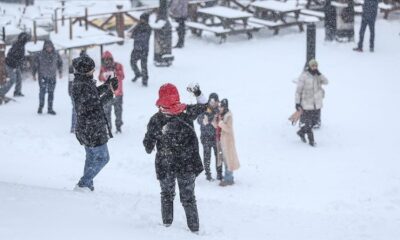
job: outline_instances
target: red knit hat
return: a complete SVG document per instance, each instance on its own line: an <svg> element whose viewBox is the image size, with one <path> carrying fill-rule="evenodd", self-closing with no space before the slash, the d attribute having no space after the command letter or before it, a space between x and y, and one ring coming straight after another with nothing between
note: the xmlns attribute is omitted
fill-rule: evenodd
<svg viewBox="0 0 400 240"><path fill-rule="evenodd" d="M184 111L186 108L186 104L184 104L180 103L180 98L179 93L177 89L173 84L168 83L163 85L162 85L159 90L159 98L156 103L157 107L161 108L162 112L172 115L177 115Z"/></svg>

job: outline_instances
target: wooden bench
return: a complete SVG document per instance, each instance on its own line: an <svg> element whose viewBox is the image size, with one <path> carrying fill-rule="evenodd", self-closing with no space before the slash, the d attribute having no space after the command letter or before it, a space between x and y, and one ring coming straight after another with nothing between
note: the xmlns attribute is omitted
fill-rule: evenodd
<svg viewBox="0 0 400 240"><path fill-rule="evenodd" d="M318 11L307 9L303 9L299 12L304 15L316 17L321 20L324 20L325 18L325 13L320 11Z"/></svg>
<svg viewBox="0 0 400 240"><path fill-rule="evenodd" d="M379 8L382 13L384 13L384 19L388 19L388 17L391 12L398 11L400 10L400 2L398 3L391 3L393 4L385 3L379 3Z"/></svg>
<svg viewBox="0 0 400 240"><path fill-rule="evenodd" d="M306 24L309 23L316 23L321 21L322 19L319 18L314 16L306 15L300 15L298 19L298 21L300 21Z"/></svg>
<svg viewBox="0 0 400 240"><path fill-rule="evenodd" d="M276 21L276 22L253 17L249 19L249 22L255 24L263 26L268 28L269 29L274 30L274 35L277 35L279 32L280 28L292 26L298 26L301 32L304 30L303 27L303 22L299 21L293 22L289 22L285 23L281 21Z"/></svg>
<svg viewBox="0 0 400 240"><path fill-rule="evenodd" d="M226 39L226 35L228 34L230 30L229 29L225 29L221 26L208 26L206 25L201 23L188 21L188 22L185 23L188 28L192 30L192 33L199 37L201 36L203 31L207 31L213 33L218 37L221 37L221 42L222 40L222 39Z"/></svg>

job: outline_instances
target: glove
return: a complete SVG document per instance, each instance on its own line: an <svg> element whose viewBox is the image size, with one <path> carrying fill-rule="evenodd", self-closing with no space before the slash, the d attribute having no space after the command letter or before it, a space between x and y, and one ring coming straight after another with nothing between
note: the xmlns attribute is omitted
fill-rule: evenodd
<svg viewBox="0 0 400 240"><path fill-rule="evenodd" d="M300 111L302 108L301 104L297 103L295 106L295 109L298 111Z"/></svg>
<svg viewBox="0 0 400 240"><path fill-rule="evenodd" d="M193 94L194 94L195 97L197 97L201 95L201 91L199 85L197 83L193 84L194 83L188 85L190 86L187 87L187 91Z"/></svg>
<svg viewBox="0 0 400 240"><path fill-rule="evenodd" d="M118 89L118 79L115 77L113 77L109 76L105 83L106 84L111 85L111 87L112 87L114 91Z"/></svg>

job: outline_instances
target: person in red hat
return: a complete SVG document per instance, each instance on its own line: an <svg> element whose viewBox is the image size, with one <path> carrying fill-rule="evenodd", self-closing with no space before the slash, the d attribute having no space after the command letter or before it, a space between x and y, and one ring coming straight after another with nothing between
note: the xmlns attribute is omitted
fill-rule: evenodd
<svg viewBox="0 0 400 240"><path fill-rule="evenodd" d="M114 109L116 120L115 118L116 133L121 133L121 127L123 124L122 118L123 106L122 107L123 101L123 80L125 79L123 65L115 61L110 51L105 51L102 56L102 62L100 71L99 76L99 81L104 82L110 77L116 77L118 80L118 88L114 91L115 98L105 106L105 111L107 119L111 127L111 118L112 106Z"/></svg>
<svg viewBox="0 0 400 240"><path fill-rule="evenodd" d="M156 103L159 111L152 116L147 126L147 130L143 143L147 153L150 154L156 146L157 151L156 156L155 163L157 178L160 182L161 190L161 208L163 224L168 227L173 223L173 203L175 195L175 182L178 181L181 202L185 211L188 226L191 231L197 233L199 230L199 221L196 201L194 189L196 177L203 171L203 167L199 152L199 145L193 122L201 114L207 110L207 100L202 94L198 85L188 87L188 91L194 94L197 99L197 104L192 105L188 105L181 103L179 93L176 87L169 83L162 86L159 91L159 98Z"/></svg>

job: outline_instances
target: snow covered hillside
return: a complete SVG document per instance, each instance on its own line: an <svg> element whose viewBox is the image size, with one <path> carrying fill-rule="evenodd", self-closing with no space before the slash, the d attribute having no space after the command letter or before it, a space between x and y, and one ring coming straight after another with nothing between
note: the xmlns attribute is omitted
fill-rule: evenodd
<svg viewBox="0 0 400 240"><path fill-rule="evenodd" d="M54 106L57 116L37 115L39 87L37 83L27 78L23 84L24 98L0 107L0 239L8 240L87 239L219 239L320 240L397 240L400 235L400 126L397 122L399 117L400 89L399 73L400 51L399 22L379 19L377 23L375 53L355 53L351 49L356 44L324 43L323 28L317 31L317 56L321 72L329 78L322 116L322 129L315 131L317 147L313 148L300 142L296 134L297 127L292 127L286 118L294 111L294 81L299 75L305 60L305 36L294 29L273 37L267 32L258 33L253 40L247 40L245 36L229 37L227 43L219 45L212 35L199 39L189 35L184 49L174 50L175 60L171 68L157 68L149 63L149 88L144 88L138 83L131 83L133 74L128 63L133 42L106 47L125 68L123 132L109 141L110 162L95 180L96 192L87 194L72 192L73 188L81 176L84 163L84 149L70 132L71 102L67 92L67 74L57 82ZM234 118L238 151L242 167L235 175L236 185L222 189L215 183L207 182L203 173L197 180L196 189L200 219L200 235L194 235L187 229L185 217L177 195L175 202L175 221L169 229L161 225L159 186L154 169L154 155L145 154L142 142L149 118L157 110L155 106L159 87L168 81L178 85L183 102L190 103L195 101L185 90L189 82L198 82L205 93L217 92L221 98L228 98ZM90 49L87 53L98 60L99 49Z"/></svg>

